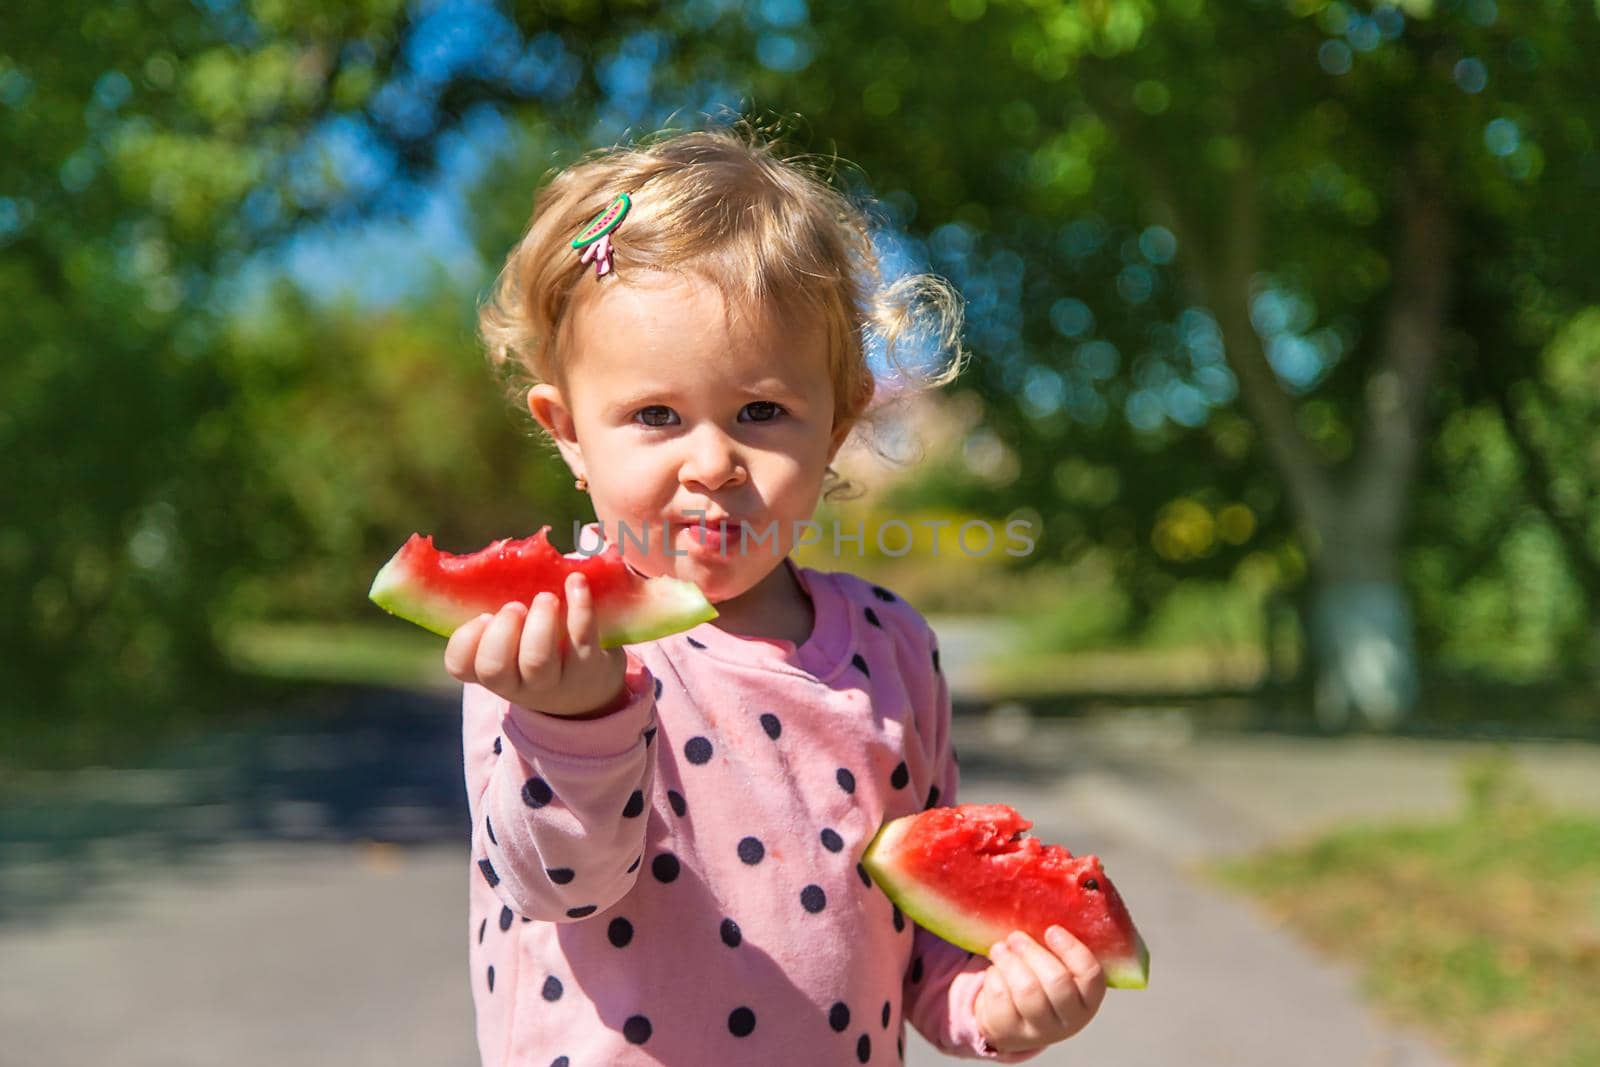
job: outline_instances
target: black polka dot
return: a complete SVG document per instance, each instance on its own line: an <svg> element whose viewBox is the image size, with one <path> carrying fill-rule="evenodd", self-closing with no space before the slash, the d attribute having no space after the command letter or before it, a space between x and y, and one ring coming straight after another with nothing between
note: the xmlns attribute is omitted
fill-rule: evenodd
<svg viewBox="0 0 1600 1067"><path fill-rule="evenodd" d="M522 797L525 804L531 808L540 808L549 803L553 797L553 790L543 778L535 776L528 779L525 783L522 790Z"/></svg>
<svg viewBox="0 0 1600 1067"><path fill-rule="evenodd" d="M904 1045L903 1036L897 1036L897 1054L902 1063L904 1060Z"/></svg>
<svg viewBox="0 0 1600 1067"><path fill-rule="evenodd" d="M684 753L686 758L691 764L702 765L708 762L712 755L712 746L709 740L701 736L696 736L688 740L684 747Z"/></svg>
<svg viewBox="0 0 1600 1067"><path fill-rule="evenodd" d="M721 940L729 947L738 947L742 941L742 934L738 925L732 918L724 918L720 925L720 932Z"/></svg>
<svg viewBox="0 0 1600 1067"><path fill-rule="evenodd" d="M497 886L499 882L499 877L490 861L486 858L478 861L478 867L482 873L485 880L491 888Z"/></svg>
<svg viewBox="0 0 1600 1067"><path fill-rule="evenodd" d="M855 779L852 773L848 769L840 768L836 774L836 780L843 791L848 794L853 794L855 789Z"/></svg>
<svg viewBox="0 0 1600 1067"><path fill-rule="evenodd" d="M768 736L774 740L778 739L781 733L781 723L777 716L771 713L763 713L760 718L761 725Z"/></svg>
<svg viewBox="0 0 1600 1067"><path fill-rule="evenodd" d="M533 921L531 917L527 916L521 916L521 922L526 923L530 923Z"/></svg>
<svg viewBox="0 0 1600 1067"><path fill-rule="evenodd" d="M641 856L635 859L631 865L627 869L626 873L633 873L638 867L643 857Z"/></svg>
<svg viewBox="0 0 1600 1067"><path fill-rule="evenodd" d="M491 843L497 845L498 843L490 819L486 815L485 825L488 838Z"/></svg>
<svg viewBox="0 0 1600 1067"><path fill-rule="evenodd" d="M493 751L496 756L502 754L502 739L500 736L496 736L493 746Z"/></svg>
<svg viewBox="0 0 1600 1067"><path fill-rule="evenodd" d="M494 989L495 979L495 970L492 964L487 967L487 983L488 991L492 993Z"/></svg>
<svg viewBox="0 0 1600 1067"><path fill-rule="evenodd" d="M552 1002L559 1000L565 991L562 983L556 976L552 975L547 977L540 993L545 1001Z"/></svg>
<svg viewBox="0 0 1600 1067"><path fill-rule="evenodd" d="M652 872L656 879L663 884L671 882L677 878L680 872L680 863L675 855L667 851L656 856L652 862Z"/></svg>
<svg viewBox="0 0 1600 1067"><path fill-rule="evenodd" d="M863 1064L869 1062L871 1055L871 1046L870 1039L867 1034L862 1034L858 1040L856 1048L857 1061Z"/></svg>
<svg viewBox="0 0 1600 1067"><path fill-rule="evenodd" d="M891 1013L891 1006L890 1002L886 1000L883 1005L882 1009L881 1018L883 1028L887 1029L890 1021Z"/></svg>
<svg viewBox="0 0 1600 1067"><path fill-rule="evenodd" d="M644 731L642 735L647 746L654 738L658 728L653 726Z"/></svg>
<svg viewBox="0 0 1600 1067"><path fill-rule="evenodd" d="M940 653L938 647L933 647L931 654L932 664L935 672L941 672L940 657Z"/></svg>
<svg viewBox="0 0 1600 1067"><path fill-rule="evenodd" d="M478 943L482 944L485 934L488 920L486 916L481 922L478 934Z"/></svg>
<svg viewBox="0 0 1600 1067"><path fill-rule="evenodd" d="M828 851L837 853L843 848L843 841L839 834L830 828L825 828L820 835L821 842Z"/></svg>
<svg viewBox="0 0 1600 1067"><path fill-rule="evenodd" d="M836 1002L830 1007L828 1018L830 1027L837 1032L842 1032L849 1027L850 1013L847 1005L842 1002Z"/></svg>
<svg viewBox="0 0 1600 1067"><path fill-rule="evenodd" d="M737 850L740 860L749 865L758 864L763 859L765 851L762 842L753 836L748 836L738 841Z"/></svg>
<svg viewBox="0 0 1600 1067"><path fill-rule="evenodd" d="M864 608L864 613L867 620L873 626L881 628L882 625L878 617L871 607Z"/></svg>
<svg viewBox="0 0 1600 1067"><path fill-rule="evenodd" d="M856 870L864 885L869 888L873 885L871 879L863 864L858 862L856 866Z"/></svg>
<svg viewBox="0 0 1600 1067"><path fill-rule="evenodd" d="M503 906L498 921L499 929L503 932L509 929L515 919L515 915L509 907Z"/></svg>
<svg viewBox="0 0 1600 1067"><path fill-rule="evenodd" d="M821 912L826 907L826 897L822 887L812 884L807 886L802 890L800 897L802 905L807 912L814 914Z"/></svg>
<svg viewBox="0 0 1600 1067"><path fill-rule="evenodd" d="M694 648L703 650L706 646L702 643L692 637L686 637L688 644Z"/></svg>
<svg viewBox="0 0 1600 1067"><path fill-rule="evenodd" d="M890 782L892 787L896 789L904 788L909 783L909 771L906 763L903 761L896 766L891 774Z"/></svg>
<svg viewBox="0 0 1600 1067"><path fill-rule="evenodd" d="M686 814L686 802L682 794L674 790L667 790L667 797L670 805L677 816L682 817Z"/></svg>
<svg viewBox="0 0 1600 1067"><path fill-rule="evenodd" d="M866 662L860 654L856 653L852 657L851 663L865 675L870 676L870 672Z"/></svg>
<svg viewBox="0 0 1600 1067"><path fill-rule="evenodd" d="M896 599L894 595L885 589L875 585L872 588L874 595L880 600L884 602L892 602Z"/></svg>
<svg viewBox="0 0 1600 1067"><path fill-rule="evenodd" d="M940 798L940 792L937 786L931 786L929 792L926 804L926 808L930 809L936 807Z"/></svg>
<svg viewBox="0 0 1600 1067"><path fill-rule="evenodd" d="M754 1013L750 1008L741 1006L729 1014L728 1025L729 1030L735 1037L746 1037L755 1030L756 1018Z"/></svg>
<svg viewBox="0 0 1600 1067"><path fill-rule="evenodd" d="M892 905L893 914L892 916L894 928L898 932L904 931L905 926L905 922L903 914L897 905Z"/></svg>
<svg viewBox="0 0 1600 1067"><path fill-rule="evenodd" d="M571 883L575 876L574 870L570 868L547 868L546 871L547 876L554 884L563 885Z"/></svg>
<svg viewBox="0 0 1600 1067"><path fill-rule="evenodd" d="M919 983L923 976L923 962L920 956L913 959L910 971L910 979L912 983Z"/></svg>
<svg viewBox="0 0 1600 1067"><path fill-rule="evenodd" d="M623 1025L623 1033L627 1041L636 1045L641 1045L648 1041L653 1031L652 1025L644 1015L635 1015L628 1018Z"/></svg>
<svg viewBox="0 0 1600 1067"><path fill-rule="evenodd" d="M639 816L642 812L644 807L644 799L641 790L633 790L622 812L623 817L632 818Z"/></svg>
<svg viewBox="0 0 1600 1067"><path fill-rule="evenodd" d="M570 918L584 918L598 910L596 905L586 905L573 908L567 910L566 915Z"/></svg>
<svg viewBox="0 0 1600 1067"><path fill-rule="evenodd" d="M660 699L663 689L663 684L660 678L654 678L654 695L656 699Z"/></svg>
<svg viewBox="0 0 1600 1067"><path fill-rule="evenodd" d="M608 927L607 935L611 944L619 948L625 947L632 939L634 930L632 925L626 918L618 917L612 920Z"/></svg>
<svg viewBox="0 0 1600 1067"><path fill-rule="evenodd" d="M570 1061L568 1057L564 1055L559 1057L551 1063L550 1067L570 1067Z"/></svg>

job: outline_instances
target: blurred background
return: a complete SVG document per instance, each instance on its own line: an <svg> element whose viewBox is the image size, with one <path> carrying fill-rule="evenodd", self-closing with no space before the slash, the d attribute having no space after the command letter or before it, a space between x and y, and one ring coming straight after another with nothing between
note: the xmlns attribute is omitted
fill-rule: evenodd
<svg viewBox="0 0 1600 1067"><path fill-rule="evenodd" d="M1142 923L1156 960L1150 995L1119 995L1080 1041L1124 1063L1600 1063L1600 229L1600 13L1590 0L1231 0L878 0L874 3L308 0L15 4L0 30L0 441L9 460L0 495L0 976L0 1064L222 1063L224 1046L295 1062L472 1063L456 691L439 664L442 643L369 605L371 575L414 529L459 552L551 523L564 549L587 501L492 376L474 337L476 307L550 172L591 148L659 130L751 120L817 160L873 211L886 263L948 276L968 299L969 370L951 387L903 407L839 463L861 492L823 505L821 521L913 524L913 551L807 549L803 563L860 573L901 592L933 620L951 666L970 797L1011 801L1078 852L1099 847ZM1031 523L1034 551L967 553L956 532L970 521ZM1222 995L1217 977L1249 973L1251 995Z"/></svg>

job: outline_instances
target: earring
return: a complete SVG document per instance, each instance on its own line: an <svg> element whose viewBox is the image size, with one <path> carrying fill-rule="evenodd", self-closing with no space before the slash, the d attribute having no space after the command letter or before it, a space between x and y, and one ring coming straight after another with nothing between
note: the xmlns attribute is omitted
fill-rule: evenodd
<svg viewBox="0 0 1600 1067"><path fill-rule="evenodd" d="M585 477L581 475L576 478L574 484L576 489L580 491L588 491L589 486Z"/></svg>

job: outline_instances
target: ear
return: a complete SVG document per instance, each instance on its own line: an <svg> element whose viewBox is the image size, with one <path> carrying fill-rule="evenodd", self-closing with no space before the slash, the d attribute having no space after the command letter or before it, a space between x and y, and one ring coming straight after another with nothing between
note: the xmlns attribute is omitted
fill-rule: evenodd
<svg viewBox="0 0 1600 1067"><path fill-rule="evenodd" d="M571 411L559 389L550 383L539 383L530 388L527 395L527 404L531 415L545 430L556 444L563 458L575 476L584 476L584 461L581 446L577 437Z"/></svg>

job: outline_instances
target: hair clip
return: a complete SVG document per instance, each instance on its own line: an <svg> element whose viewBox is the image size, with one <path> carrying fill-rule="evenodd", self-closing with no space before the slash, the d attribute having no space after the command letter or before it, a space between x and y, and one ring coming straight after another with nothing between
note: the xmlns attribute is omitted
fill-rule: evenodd
<svg viewBox="0 0 1600 1067"><path fill-rule="evenodd" d="M573 250L581 250L580 262L586 264L593 260L596 265L596 277L602 277L612 269L610 236L632 207L628 194L619 194L610 204L587 224L571 242Z"/></svg>

